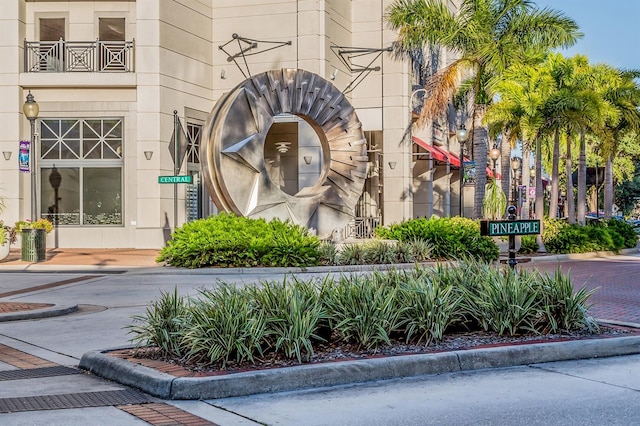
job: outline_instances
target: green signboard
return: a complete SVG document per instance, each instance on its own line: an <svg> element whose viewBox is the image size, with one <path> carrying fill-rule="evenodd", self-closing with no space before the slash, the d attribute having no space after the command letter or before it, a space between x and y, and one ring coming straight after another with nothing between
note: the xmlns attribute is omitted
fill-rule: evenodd
<svg viewBox="0 0 640 426"><path fill-rule="evenodd" d="M484 220L480 222L481 228L481 235L492 236L500 236L523 235L540 234L540 220L523 220L501 221L490 221Z"/></svg>
<svg viewBox="0 0 640 426"><path fill-rule="evenodd" d="M158 176L158 183L163 184L189 183L192 183L192 176L190 175L180 175L176 176Z"/></svg>

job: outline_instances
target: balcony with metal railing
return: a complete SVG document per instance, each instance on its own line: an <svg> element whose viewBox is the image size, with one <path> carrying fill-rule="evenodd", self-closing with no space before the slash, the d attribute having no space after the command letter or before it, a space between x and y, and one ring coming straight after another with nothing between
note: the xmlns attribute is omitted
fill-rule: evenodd
<svg viewBox="0 0 640 426"><path fill-rule="evenodd" d="M66 41L62 39L58 41L24 41L24 69L26 73L64 73L79 72L118 73L134 73L134 41Z"/></svg>

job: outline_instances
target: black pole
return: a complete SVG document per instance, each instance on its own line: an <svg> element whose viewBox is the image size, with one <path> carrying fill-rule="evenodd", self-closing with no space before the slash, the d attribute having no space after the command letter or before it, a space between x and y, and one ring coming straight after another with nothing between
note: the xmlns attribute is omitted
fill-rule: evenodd
<svg viewBox="0 0 640 426"><path fill-rule="evenodd" d="M515 268L517 264L515 242L515 235L509 235L508 263L511 268ZM509 221L514 221L516 218L516 213L517 209L513 204L507 208L508 218Z"/></svg>
<svg viewBox="0 0 640 426"><path fill-rule="evenodd" d="M173 114L174 112L174 176L178 176L180 167L180 163L178 157L180 152L179 147L179 139L178 128L179 124L178 111L174 109ZM174 232L177 228L178 224L178 197L177 184L174 183L174 192L173 196L174 200Z"/></svg>

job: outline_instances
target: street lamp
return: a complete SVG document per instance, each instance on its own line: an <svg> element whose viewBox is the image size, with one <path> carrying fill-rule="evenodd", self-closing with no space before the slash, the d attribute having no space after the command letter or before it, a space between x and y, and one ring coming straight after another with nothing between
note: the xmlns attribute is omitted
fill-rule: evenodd
<svg viewBox="0 0 640 426"><path fill-rule="evenodd" d="M464 218L464 144L468 138L469 134L463 123L460 127L456 132L456 136L458 140L460 147L460 170L459 176L460 195L459 193L460 201L460 216Z"/></svg>
<svg viewBox="0 0 640 426"><path fill-rule="evenodd" d="M489 157L492 161L492 170L494 178L495 179L497 179L496 170L496 163L501 154L500 150L498 148L494 147L489 152Z"/></svg>
<svg viewBox="0 0 640 426"><path fill-rule="evenodd" d="M521 159L518 157L512 157L510 161L512 172L513 170L512 178L513 176L513 182L512 203L515 205L517 198L517 174L520 169L521 165Z"/></svg>
<svg viewBox="0 0 640 426"><path fill-rule="evenodd" d="M29 166L31 177L31 220L36 221L38 216L37 211L36 176L37 160L35 141L35 120L37 119L39 111L39 106L30 91L23 106L23 111L30 124L30 147Z"/></svg>

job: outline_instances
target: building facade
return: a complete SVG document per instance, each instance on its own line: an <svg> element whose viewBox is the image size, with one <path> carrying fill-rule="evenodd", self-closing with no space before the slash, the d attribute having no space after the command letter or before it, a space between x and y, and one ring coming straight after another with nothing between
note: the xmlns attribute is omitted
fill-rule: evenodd
<svg viewBox="0 0 640 426"><path fill-rule="evenodd" d="M356 220L343 231L343 237L366 235L375 224L388 224L415 217L445 216L459 214L459 170L451 153L460 151L448 124L419 130L411 124L417 94L409 64L393 58L389 49L397 36L385 26L384 15L391 0L132 0L104 1L7 0L2 4L0 48L5 59L0 65L0 151L0 193L7 207L2 218L7 223L32 218L32 211L55 222L56 230L49 235L48 247L116 248L161 248L176 225L218 212L202 183L199 155L202 131L212 108L221 97L250 76L270 70L285 68L306 70L331 81L353 104L367 139L368 164L365 191L356 208ZM283 190L299 191L303 182L317 179L316 159L321 157L321 147L305 136L314 132L296 117L278 117L269 134L264 157L273 163L306 165L291 176L289 167L273 167L269 178L282 181ZM22 109L29 92L40 107L37 118L30 123ZM191 176L190 183L164 184L160 176ZM182 163L175 173L173 141L177 140ZM31 173L23 171L25 155L34 155ZM446 64L444 52L439 63Z"/></svg>

